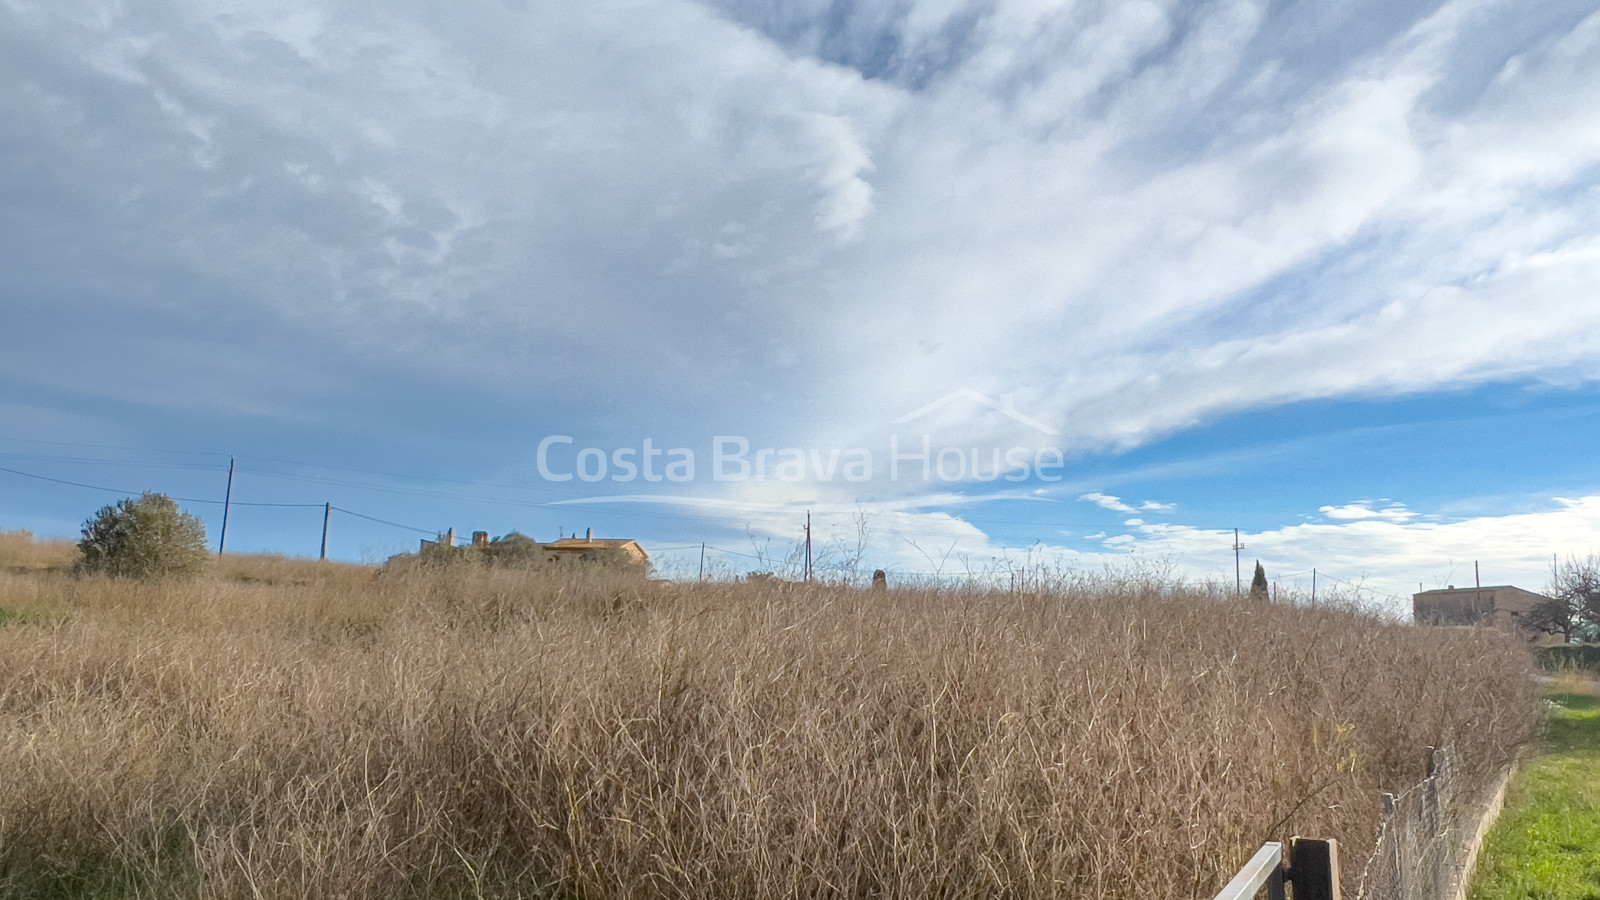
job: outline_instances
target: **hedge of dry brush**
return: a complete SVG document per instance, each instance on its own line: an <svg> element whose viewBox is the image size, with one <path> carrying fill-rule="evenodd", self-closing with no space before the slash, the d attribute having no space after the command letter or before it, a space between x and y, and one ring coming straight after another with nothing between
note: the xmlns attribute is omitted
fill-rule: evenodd
<svg viewBox="0 0 1600 900"><path fill-rule="evenodd" d="M745 898L812 897L1209 897L1262 841L1294 833L1341 838L1347 861L1364 858L1378 822L1379 792L1420 779L1425 747L1450 745L1484 777L1529 737L1535 705L1527 648L1492 632L1412 629L1355 613L1242 602L1136 579L1086 579L1053 595L678 585L479 570L391 572L266 562L185 584L138 584L43 573L0 574L0 603L33 611L0 629L0 896Z"/></svg>

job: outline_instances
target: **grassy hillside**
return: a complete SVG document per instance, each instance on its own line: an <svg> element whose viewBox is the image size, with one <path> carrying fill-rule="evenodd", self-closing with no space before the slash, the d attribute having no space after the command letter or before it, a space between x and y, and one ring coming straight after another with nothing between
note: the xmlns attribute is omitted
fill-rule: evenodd
<svg viewBox="0 0 1600 900"><path fill-rule="evenodd" d="M1136 579L1088 579L1060 594L1026 596L739 585L680 586L630 579L475 569L393 571L245 558L192 583L142 584L0 569L0 608L27 611L0 628L0 896L335 897L1209 897L1261 841L1294 833L1340 837L1348 860L1364 859L1378 820L1378 789L1407 787L1422 775L1423 746L1453 745L1482 772L1508 758L1536 724L1530 657L1523 645L1485 632L1416 630L1349 613L1232 601Z"/></svg>

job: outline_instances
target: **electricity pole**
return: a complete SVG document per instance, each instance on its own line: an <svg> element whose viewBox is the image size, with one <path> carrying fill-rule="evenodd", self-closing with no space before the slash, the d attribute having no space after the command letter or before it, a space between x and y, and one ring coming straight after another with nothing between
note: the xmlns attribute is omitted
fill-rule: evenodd
<svg viewBox="0 0 1600 900"><path fill-rule="evenodd" d="M1235 539L1233 548L1235 552L1236 560L1236 595L1242 595L1242 574L1240 558L1240 552L1243 548L1242 542L1240 544L1239 530L1234 528Z"/></svg>
<svg viewBox="0 0 1600 900"><path fill-rule="evenodd" d="M235 466L235 458L230 456L227 485L225 496L224 513L219 538L219 558L223 555L225 548L225 542L231 504L231 489L233 481Z"/></svg>
<svg viewBox="0 0 1600 900"><path fill-rule="evenodd" d="M699 581L704 582L706 544L707 543L703 542L701 547L700 558L700 562Z"/></svg>
<svg viewBox="0 0 1600 900"><path fill-rule="evenodd" d="M325 512L321 543L320 560L325 561L327 558L327 554L329 531L329 527L331 516L331 503L325 503Z"/></svg>
<svg viewBox="0 0 1600 900"><path fill-rule="evenodd" d="M811 580L811 513L810 509L806 509L805 514L805 579L809 584Z"/></svg>

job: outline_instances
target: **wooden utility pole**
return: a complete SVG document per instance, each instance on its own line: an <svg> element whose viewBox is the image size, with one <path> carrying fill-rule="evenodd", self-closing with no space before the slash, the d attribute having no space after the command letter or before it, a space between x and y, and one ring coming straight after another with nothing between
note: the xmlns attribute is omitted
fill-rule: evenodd
<svg viewBox="0 0 1600 900"><path fill-rule="evenodd" d="M1316 605L1317 589L1317 571L1314 567L1312 574L1311 602L1314 607Z"/></svg>
<svg viewBox="0 0 1600 900"><path fill-rule="evenodd" d="M231 455L228 473L227 486L225 496L224 513L219 538L219 558L223 555L231 505L231 491L235 467L235 459Z"/></svg>
<svg viewBox="0 0 1600 900"><path fill-rule="evenodd" d="M1236 560L1236 594L1242 595L1242 574L1240 558L1240 551L1244 548L1239 537L1239 529L1234 528L1235 539L1233 548L1235 552Z"/></svg>
<svg viewBox="0 0 1600 900"><path fill-rule="evenodd" d="M811 515L808 509L806 515L805 538L805 581L809 583L812 579L812 540Z"/></svg>
<svg viewBox="0 0 1600 900"><path fill-rule="evenodd" d="M705 563L706 543L702 542L700 557L700 562L699 581L703 582L705 573Z"/></svg>
<svg viewBox="0 0 1600 900"><path fill-rule="evenodd" d="M326 561L327 557L327 553L329 533L329 528L331 516L331 503L325 503L325 511L320 554L320 560Z"/></svg>

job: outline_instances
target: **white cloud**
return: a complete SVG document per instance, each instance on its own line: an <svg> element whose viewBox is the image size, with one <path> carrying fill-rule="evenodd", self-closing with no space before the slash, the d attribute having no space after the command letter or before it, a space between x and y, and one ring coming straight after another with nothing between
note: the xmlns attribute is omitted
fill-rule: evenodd
<svg viewBox="0 0 1600 900"><path fill-rule="evenodd" d="M1528 511L1451 520L1407 515L1328 515L1327 510L1361 511L1363 504L1323 508L1330 522L1311 522L1240 534L1245 576L1257 559L1282 589L1308 595L1316 569L1320 596L1361 588L1364 599L1409 615L1409 597L1419 586L1430 589L1469 579L1477 562L1486 584L1511 584L1538 591L1543 585L1552 556L1595 552L1595 535L1600 535L1600 495L1536 502ZM898 573L960 575L1007 570L1007 566L1042 565L1090 571L1136 559L1168 565L1177 577L1232 586L1234 577L1233 531L1129 520L1127 533L1084 535L1090 547L1044 542L1018 548L997 541L974 523L946 511L904 504L891 507L831 508L813 516L818 535L853 536L854 516L866 512L871 536L865 565ZM777 545L798 540L804 510L770 508L750 520L753 534L772 537Z"/></svg>
<svg viewBox="0 0 1600 900"><path fill-rule="evenodd" d="M1078 496L1079 500L1090 502L1110 511L1123 513L1146 512L1152 512L1165 514L1173 512L1176 508L1175 504L1152 501L1144 501L1136 507L1118 497L1098 492L1092 492ZM1129 520L1127 524L1143 524L1138 520Z"/></svg>
<svg viewBox="0 0 1600 900"><path fill-rule="evenodd" d="M1324 583L1354 582L1387 597L1384 601L1398 610L1408 610L1409 596L1420 587L1442 587L1469 577L1477 561L1486 584L1512 584L1535 590L1542 588L1552 555L1591 553L1600 530L1600 495L1576 499L1547 501L1526 512L1448 520L1399 513L1334 517L1330 523L1305 523L1240 535L1246 564L1260 558L1272 579L1288 577L1284 586L1309 591L1311 569L1319 570ZM1233 575L1232 532L1172 524L1146 524L1131 541L1119 540L1114 549L1174 561L1181 572L1231 583ZM1356 512L1366 507L1354 504L1323 509Z"/></svg>
<svg viewBox="0 0 1600 900"><path fill-rule="evenodd" d="M1092 492L1081 495L1078 499L1090 502L1109 510L1118 512L1129 513L1136 511L1134 507L1124 502L1120 498L1098 492Z"/></svg>
<svg viewBox="0 0 1600 900"><path fill-rule="evenodd" d="M1394 522L1406 522L1418 515L1407 509L1401 504L1394 504L1378 509L1373 509L1369 501L1360 501L1355 503L1338 506L1324 506L1319 509L1322 515L1330 519L1342 521L1378 519Z"/></svg>

